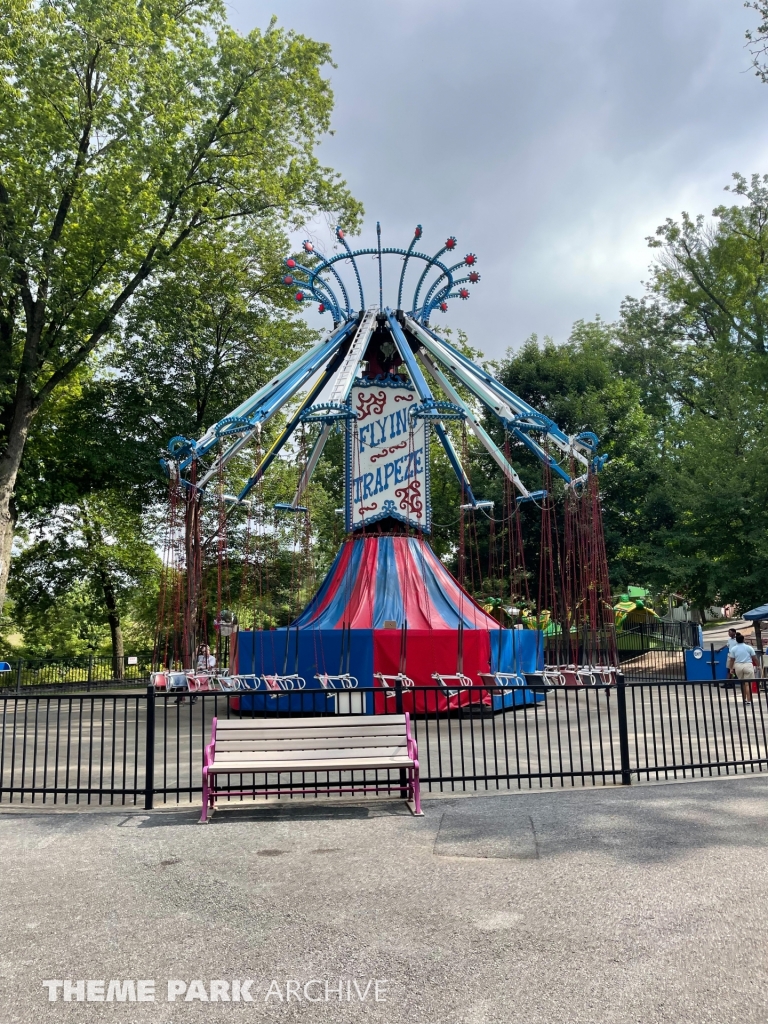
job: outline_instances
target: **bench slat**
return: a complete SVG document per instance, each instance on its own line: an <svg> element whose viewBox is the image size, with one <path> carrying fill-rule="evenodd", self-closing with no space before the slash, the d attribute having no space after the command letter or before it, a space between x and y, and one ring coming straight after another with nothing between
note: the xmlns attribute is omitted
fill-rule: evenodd
<svg viewBox="0 0 768 1024"><path fill-rule="evenodd" d="M236 761L224 764L215 764L207 769L209 774L234 774L245 773L250 774L275 773L291 771L298 772L319 772L360 769L412 767L414 762L406 756L384 757L361 758L357 757L341 758L326 758L318 760L295 761L291 760L263 761Z"/></svg>
<svg viewBox="0 0 768 1024"><path fill-rule="evenodd" d="M223 733L217 732L216 743L247 742L257 744L261 742L272 742L282 740L301 742L306 741L324 743L332 743L346 739L364 739L374 740L378 738L402 737L406 735L404 729L367 730L362 728L343 730L293 730L287 731L267 730L230 730Z"/></svg>
<svg viewBox="0 0 768 1024"><path fill-rule="evenodd" d="M366 725L364 716L349 716L351 721L342 725L326 725L311 727L301 726L276 729L266 727L260 720L256 720L252 723L237 723L235 727L222 728L223 723L217 723L217 734L220 739L237 735L245 735L262 734L266 736L283 735L351 735L404 734L405 730L403 723L391 723Z"/></svg>
<svg viewBox="0 0 768 1024"><path fill-rule="evenodd" d="M371 722L366 728L393 726L404 728L405 722L405 715L378 715L372 720L366 716L349 715L336 718L303 717L239 719L217 719L217 730L224 730L253 727L266 729L287 728L328 728L333 729L346 727L349 723L362 720ZM355 691L334 691L338 693Z"/></svg>
<svg viewBox="0 0 768 1024"><path fill-rule="evenodd" d="M214 764L225 764L237 760L268 761L272 762L283 759L296 761L358 757L364 758L401 756L408 757L407 745L399 744L381 748L347 748L341 747L331 750L324 748L313 748L304 750L278 751L236 751L216 752Z"/></svg>
<svg viewBox="0 0 768 1024"><path fill-rule="evenodd" d="M356 736L340 735L336 737L296 736L278 736L272 735L268 738L261 736L257 738L239 735L223 738L217 736L216 751L247 749L272 750L298 750L310 748L319 748L334 749L340 746L347 747L376 747L405 743L404 733L372 736Z"/></svg>

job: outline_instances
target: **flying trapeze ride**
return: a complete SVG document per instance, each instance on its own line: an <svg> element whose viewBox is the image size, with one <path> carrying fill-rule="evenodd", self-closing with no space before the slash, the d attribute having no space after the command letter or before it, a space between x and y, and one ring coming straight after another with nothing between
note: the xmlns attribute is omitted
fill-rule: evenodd
<svg viewBox="0 0 768 1024"><path fill-rule="evenodd" d="M206 549L201 523L205 501L219 501L218 526L213 532L220 561L215 624L221 665L222 639L228 639L229 669L206 673L222 690L237 691L241 706L259 712L286 707L318 712L391 710L395 693L406 711L444 710L478 702L495 711L544 699L528 687L538 679L552 685L610 685L615 679L617 659L597 478L606 458L597 454L598 438L589 431L569 435L430 328L430 317L454 299L465 299L480 277L473 252L456 259L457 240L451 236L433 256L421 252L422 228L418 225L408 248L382 248L378 223L376 248L351 249L341 227L336 229L337 252L325 257L310 240L303 243L304 256L287 259L283 281L302 307L314 300L334 324L323 339L197 439L173 437L163 464L171 483L171 519L161 606L160 659L169 668L175 663L194 687L195 654L207 620L202 578ZM239 508L250 509L269 472L300 435L305 440L293 499L274 503L275 516L309 518L305 497L327 442L337 428L344 433L344 540L321 586L287 626L269 629L253 615L252 627L221 606L228 517ZM505 562L512 588L506 599L479 605L431 549L430 442L434 433L457 478L463 565L464 523L477 513L490 514L507 540ZM504 476L505 500L502 512L474 494L457 434L471 431ZM529 501L542 509L537 601L527 595L520 522L520 505ZM530 491L510 460L515 446L524 448L540 462L544 486ZM236 494L224 493L224 470L256 448L256 464ZM378 260L378 303L366 304L359 262L364 256ZM386 257L397 257L400 268L395 307L384 304L382 267ZM266 452L260 448L266 426L282 411L287 421ZM501 448L482 423L488 414L500 424L505 439ZM562 500L557 513L551 486L557 477ZM415 284L409 305L403 301L406 279Z"/></svg>

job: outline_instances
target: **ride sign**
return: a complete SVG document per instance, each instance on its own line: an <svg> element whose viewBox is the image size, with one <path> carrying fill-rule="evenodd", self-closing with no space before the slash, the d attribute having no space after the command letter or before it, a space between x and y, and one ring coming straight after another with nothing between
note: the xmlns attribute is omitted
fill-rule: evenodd
<svg viewBox="0 0 768 1024"><path fill-rule="evenodd" d="M356 416L347 430L346 473L346 523L348 531L358 529L367 524L391 517L428 532L430 524L428 435L426 422L422 419L413 420L409 411L418 404L418 396L409 384L386 380L353 387L350 396L351 407Z"/></svg>

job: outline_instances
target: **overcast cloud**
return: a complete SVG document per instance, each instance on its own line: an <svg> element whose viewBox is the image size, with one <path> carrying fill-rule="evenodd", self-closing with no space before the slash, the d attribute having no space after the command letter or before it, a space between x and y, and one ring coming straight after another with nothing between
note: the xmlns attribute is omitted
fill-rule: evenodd
<svg viewBox="0 0 768 1024"><path fill-rule="evenodd" d="M424 225L424 249L433 253L450 233L458 236L460 253L477 252L482 279L466 303L455 301L439 321L466 328L474 345L495 357L533 332L565 341L574 320L596 316L613 319L625 294L641 295L651 256L644 239L668 216L678 217L681 210L707 214L726 198L722 191L733 173L768 172L768 89L752 73L743 35L757 20L738 0L326 0L237 0L229 5L230 20L240 31L266 25L273 12L282 24L331 44L338 69L329 71L335 93L334 135L323 144L321 158L341 172L367 211L361 244L375 244L375 220L381 220L384 244L407 246L416 222ZM317 238L328 238L326 228L317 226Z"/></svg>

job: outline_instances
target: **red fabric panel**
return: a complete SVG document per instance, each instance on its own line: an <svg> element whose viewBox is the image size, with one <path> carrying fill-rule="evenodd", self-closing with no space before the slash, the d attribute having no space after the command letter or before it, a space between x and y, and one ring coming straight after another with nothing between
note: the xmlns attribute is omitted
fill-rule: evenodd
<svg viewBox="0 0 768 1024"><path fill-rule="evenodd" d="M393 545L405 618L414 631L446 628L446 624L433 606L428 593L419 562L420 556L414 558L406 537L395 537L393 541Z"/></svg>
<svg viewBox="0 0 768 1024"><path fill-rule="evenodd" d="M475 629L499 629L499 623L485 612L473 598L461 587L456 579L437 556L428 543L421 541L421 549L426 563L431 566L445 593L451 602L456 606L465 622L471 621Z"/></svg>
<svg viewBox="0 0 768 1024"><path fill-rule="evenodd" d="M490 702L489 694L479 691L475 694L468 688L450 696L446 690L418 692L418 687L430 687L440 685L432 676L433 671L450 676L457 672L458 630L407 630L406 673L416 683L415 691L403 690L403 710L409 712L442 711L477 701ZM490 672L490 636L485 630L463 630L463 673L472 679L474 685L482 686L480 674ZM401 630L374 630L374 671L387 675L397 675L400 669ZM394 713L394 699L375 696L375 713Z"/></svg>
<svg viewBox="0 0 768 1024"><path fill-rule="evenodd" d="M371 629L373 620L373 609L375 597L378 545L370 543L367 537L356 580L352 581L347 578L343 581L342 586L352 586L345 612L336 628L350 624L352 629Z"/></svg>

